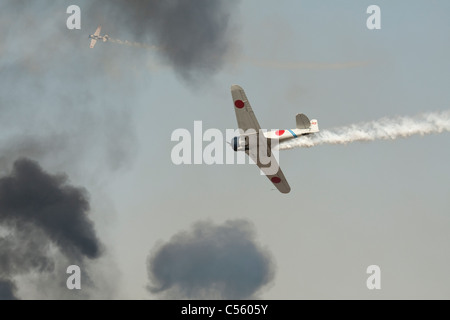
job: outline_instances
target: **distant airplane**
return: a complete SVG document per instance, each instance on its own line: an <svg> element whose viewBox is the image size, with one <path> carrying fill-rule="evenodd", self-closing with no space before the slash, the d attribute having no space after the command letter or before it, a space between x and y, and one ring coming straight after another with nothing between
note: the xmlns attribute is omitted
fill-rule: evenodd
<svg viewBox="0 0 450 320"><path fill-rule="evenodd" d="M109 36L108 35L100 36L101 28L101 26L98 26L98 27L93 35L89 35L90 40L91 38L90 47L91 49L94 48L94 47L98 40L100 40L104 42L107 42L109 38Z"/></svg>
<svg viewBox="0 0 450 320"><path fill-rule="evenodd" d="M281 130L266 132L262 132L259 124L243 89L237 85L232 85L231 90L238 126L245 133L233 139L230 144L235 151L245 151L248 156L255 162L262 171L281 193L289 193L291 189L283 173L271 151L272 140L284 141L319 132L318 121L314 119L310 121L306 115L302 114L297 114L296 119L296 129ZM260 155L267 155L267 159L262 159Z"/></svg>

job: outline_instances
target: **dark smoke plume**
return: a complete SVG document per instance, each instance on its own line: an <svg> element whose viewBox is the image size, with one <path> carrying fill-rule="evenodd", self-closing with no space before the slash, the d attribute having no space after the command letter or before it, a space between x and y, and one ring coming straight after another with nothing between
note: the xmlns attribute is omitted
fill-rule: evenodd
<svg viewBox="0 0 450 320"><path fill-rule="evenodd" d="M13 292L13 277L31 272L48 273L54 271L57 262L54 254L50 254L52 247L56 247L68 262L83 265L85 258L92 259L98 258L102 252L102 245L98 239L92 222L87 215L89 208L87 193L84 189L69 185L66 175L51 175L42 170L38 163L27 159L20 159L15 162L11 174L0 178L0 226L6 227L8 233L0 239L0 278L7 283L2 285L5 292Z"/></svg>
<svg viewBox="0 0 450 320"><path fill-rule="evenodd" d="M0 223L12 226L16 226L24 221L32 223L43 230L60 248L67 256L72 257L85 256L89 258L97 258L100 253L100 244L95 233L91 220L86 216L89 208L86 190L67 185L67 176L61 175L51 175L43 171L36 162L26 159L20 159L15 162L12 174L0 179Z"/></svg>
<svg viewBox="0 0 450 320"><path fill-rule="evenodd" d="M254 297L260 290L273 279L273 263L269 252L258 245L255 239L255 233L251 224L244 220L226 221L223 225L215 225L210 222L202 222L195 224L190 231L177 233L169 242L160 245L154 249L147 262L149 276L151 283L148 288L153 293L170 298L207 299L246 299Z"/></svg>
<svg viewBox="0 0 450 320"><path fill-rule="evenodd" d="M15 295L15 286L13 282L9 280L4 280L0 279L0 300L17 300L17 299Z"/></svg>
<svg viewBox="0 0 450 320"><path fill-rule="evenodd" d="M197 80L201 77L211 75L220 70L226 57L233 45L230 27L230 20L238 11L238 0L217 1L203 0L172 0L168 1L152 0L145 1L139 0L124 1L118 0L113 2L118 8L116 20L123 20L124 28L129 28L139 41L149 42L159 48L158 54L173 66L175 71L186 80Z"/></svg>

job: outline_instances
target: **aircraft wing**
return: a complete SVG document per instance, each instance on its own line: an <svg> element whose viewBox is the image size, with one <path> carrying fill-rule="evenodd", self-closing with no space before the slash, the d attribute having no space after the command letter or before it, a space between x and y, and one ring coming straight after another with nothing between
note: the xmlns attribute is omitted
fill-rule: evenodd
<svg viewBox="0 0 450 320"><path fill-rule="evenodd" d="M277 189L282 193L289 193L291 189L276 159L271 150L270 141L268 142L266 138L263 135L258 138L258 148L251 148L248 150L246 152L249 156ZM267 157L264 157L264 161L260 160L261 155L267 155Z"/></svg>
<svg viewBox="0 0 450 320"><path fill-rule="evenodd" d="M99 25L94 34L96 36L100 36L101 29L101 25L100 27Z"/></svg>
<svg viewBox="0 0 450 320"><path fill-rule="evenodd" d="M95 44L96 44L97 40L93 39L91 39L90 46L91 49L94 48Z"/></svg>
<svg viewBox="0 0 450 320"><path fill-rule="evenodd" d="M271 149L271 141L266 139L257 120L245 93L241 87L237 85L232 85L231 90L237 120L239 129L243 130L244 132L250 129L256 131L257 147L252 147L245 151L248 155L279 191L283 193L289 193L291 189ZM264 158L260 156L264 154Z"/></svg>
<svg viewBox="0 0 450 320"><path fill-rule="evenodd" d="M235 107L235 111L239 129L242 129L244 132L250 129L254 129L258 133L261 128L258 122L249 102L244 91L241 87L237 85L232 85L231 90L233 101Z"/></svg>

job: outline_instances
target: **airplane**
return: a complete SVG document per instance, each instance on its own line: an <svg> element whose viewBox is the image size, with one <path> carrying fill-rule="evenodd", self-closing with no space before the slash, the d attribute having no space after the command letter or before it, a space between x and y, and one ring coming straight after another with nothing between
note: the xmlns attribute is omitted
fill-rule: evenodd
<svg viewBox="0 0 450 320"><path fill-rule="evenodd" d="M292 129L263 132L259 124L243 89L237 85L231 86L231 92L235 110L238 126L242 133L239 137L234 137L230 144L234 151L244 151L255 163L281 193L289 193L291 189L271 150L272 140L283 141L294 139L319 132L318 121L314 119L310 121L306 115L302 114L297 114L296 119L296 128ZM262 156L267 155L267 159L263 160Z"/></svg>
<svg viewBox="0 0 450 320"><path fill-rule="evenodd" d="M89 35L90 40L91 38L90 47L91 49L94 48L95 45L98 40L100 40L104 42L108 41L109 37L108 35L100 36L101 28L101 26L98 26L94 34L93 35Z"/></svg>

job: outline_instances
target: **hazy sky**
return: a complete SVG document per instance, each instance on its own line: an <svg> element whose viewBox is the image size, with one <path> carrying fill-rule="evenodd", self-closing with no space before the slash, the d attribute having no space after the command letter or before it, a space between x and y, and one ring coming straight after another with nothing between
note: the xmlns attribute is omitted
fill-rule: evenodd
<svg viewBox="0 0 450 320"><path fill-rule="evenodd" d="M186 263L196 270L195 259L216 260L218 264L253 258L261 277L248 285L249 294L234 294L235 287L218 288L219 297L256 297L267 299L367 299L450 298L450 241L450 133L340 146L323 146L281 152L280 163L293 191L287 195L278 193L253 165L173 165L171 133L181 127L193 132L194 121L203 120L203 128L237 128L229 86L237 83L244 88L262 128L293 128L297 112L318 119L321 130L381 118L449 110L450 2L440 1L354 1L243 0L224 5L205 6L191 15L196 19L213 11L213 19L203 18L204 28L197 29L182 19L163 19L168 12L156 7L149 16L119 10L121 1L93 3L73 0L41 7L28 1L6 1L0 5L0 19L3 32L0 37L1 107L0 169L2 176L9 175L17 157L27 157L39 162L43 169L52 174L66 172L71 185L84 187L89 195L91 219L103 248L103 256L89 263L94 296L137 299L189 296L202 297L204 288L193 275L174 270L173 284L180 290L161 293L149 289L148 268L171 249L199 251L204 243L215 243L210 256L174 257L171 264ZM104 33L119 39L169 47L177 43L181 46L166 54L154 50L101 42L91 51L88 37L101 22ZM37 298L44 293L53 298L48 279L28 281L25 274L13 274L19 298ZM68 30L65 25L67 5L79 4L82 11L81 31ZM367 30L367 7L373 3L381 6L382 30ZM370 291L366 286L368 265L380 265L382 290ZM162 291L169 279L156 273L150 275L151 285L158 279ZM193 33L178 33L184 22ZM220 281L213 277L199 281ZM215 269L207 268L214 276Z"/></svg>

